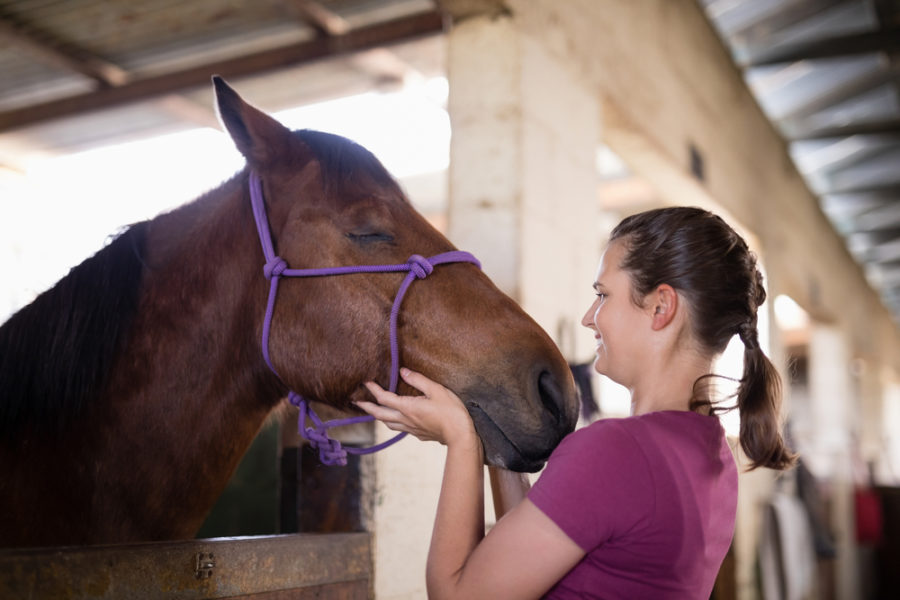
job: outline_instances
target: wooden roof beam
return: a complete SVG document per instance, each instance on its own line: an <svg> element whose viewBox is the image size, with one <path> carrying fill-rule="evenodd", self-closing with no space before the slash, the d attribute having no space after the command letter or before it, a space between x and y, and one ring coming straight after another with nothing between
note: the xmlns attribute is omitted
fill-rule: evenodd
<svg viewBox="0 0 900 600"><path fill-rule="evenodd" d="M368 75L374 78L378 85L389 85L402 83L411 69L393 53L383 48L378 48L358 53L351 60L352 64ZM351 28L349 22L339 15L325 7L321 2L312 0L284 0L287 6L305 23L315 28L320 35L333 36L340 36L346 34Z"/></svg>
<svg viewBox="0 0 900 600"><path fill-rule="evenodd" d="M419 37L441 33L444 27L443 15L437 11L429 11L352 30L341 36L323 37L243 56L144 79L137 79L120 86L11 110L0 113L0 133L55 119L74 116L87 112L154 98L201 86L208 86L212 75L217 74L227 78L236 78L298 65L350 52L366 50Z"/></svg>
<svg viewBox="0 0 900 600"><path fill-rule="evenodd" d="M128 72L114 64L91 54L83 49L61 41L20 23L6 15L0 14L0 39L4 39L12 45L30 54L33 58L51 66L86 76L103 86L113 87L125 84L129 79Z"/></svg>
<svg viewBox="0 0 900 600"><path fill-rule="evenodd" d="M297 14L302 20L316 29L321 34L332 36L338 36L346 34L350 29L349 23L341 16L322 5L322 3L312 0L285 0L286 5Z"/></svg>

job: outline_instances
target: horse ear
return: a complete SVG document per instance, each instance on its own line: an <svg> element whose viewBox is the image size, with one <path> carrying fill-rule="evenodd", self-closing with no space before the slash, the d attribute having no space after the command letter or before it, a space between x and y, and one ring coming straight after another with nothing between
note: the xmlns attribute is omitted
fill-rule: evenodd
<svg viewBox="0 0 900 600"><path fill-rule="evenodd" d="M279 158L287 155L287 148L291 142L291 131L268 115L245 102L220 76L216 75L212 79L215 90L217 110L220 120L242 154L247 160L251 167L260 168L271 164Z"/></svg>

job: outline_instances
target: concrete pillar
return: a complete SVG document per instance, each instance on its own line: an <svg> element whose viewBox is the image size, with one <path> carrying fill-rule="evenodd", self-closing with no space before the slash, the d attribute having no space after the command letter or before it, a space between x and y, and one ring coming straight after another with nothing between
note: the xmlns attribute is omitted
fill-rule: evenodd
<svg viewBox="0 0 900 600"><path fill-rule="evenodd" d="M374 596L379 600L420 600L427 597L425 583L425 566L441 482L446 448L438 444L421 442L410 436L395 445L375 455L376 485L374 500ZM381 442L396 434L380 423L376 427L377 443Z"/></svg>
<svg viewBox="0 0 900 600"><path fill-rule="evenodd" d="M591 338L578 324L591 299L591 286L599 258L600 244L597 233L596 172L595 161L598 144L598 106L594 93L570 66L571 60L520 30L513 15L471 17L453 26L448 42L449 108L453 130L449 174L449 238L482 259L486 273L541 324L571 360L584 359L591 351Z"/></svg>
<svg viewBox="0 0 900 600"><path fill-rule="evenodd" d="M882 452L878 472L881 479L891 485L900 485L900 436L896 435L900 428L900 379L894 371L889 369L884 369L883 417L880 433L882 442Z"/></svg>
<svg viewBox="0 0 900 600"><path fill-rule="evenodd" d="M449 106L452 130L448 209L448 237L459 247L473 253L483 262L485 272L541 324L571 360L585 360L592 350L592 336L578 324L592 297L591 285L599 257L595 193L598 110L593 94L569 68L565 57L548 52L540 40L524 35L501 3L447 3L443 5L458 20L447 35ZM444 460L444 447L407 440L376 457L377 485L375 504L375 596L381 600L411 600L425 597L425 564ZM379 441L389 433L379 425ZM487 496L489 520L494 515Z"/></svg>
<svg viewBox="0 0 900 600"><path fill-rule="evenodd" d="M851 600L859 597L859 588L853 500L854 466L852 451L853 432L858 431L855 392L850 369L851 359L846 340L840 329L822 324L814 324L811 328L809 355L810 411L813 423L812 454L807 458L815 474L827 482L830 490L831 518L837 549L835 572L836 596L838 600Z"/></svg>

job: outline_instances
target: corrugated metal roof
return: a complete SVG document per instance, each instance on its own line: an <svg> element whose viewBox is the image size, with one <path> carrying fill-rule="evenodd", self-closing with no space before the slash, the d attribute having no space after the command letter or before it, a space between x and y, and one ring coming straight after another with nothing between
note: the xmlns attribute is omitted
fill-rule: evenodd
<svg viewBox="0 0 900 600"><path fill-rule="evenodd" d="M296 8L297 4L279 0L76 0L17 0L0 2L0 22L20 38L0 35L0 81L4 82L0 96L0 110L41 102L91 90L96 86L91 79L54 64L53 60L42 60L40 51L23 47L23 42L43 45L75 60L87 63L98 62L121 70L129 79L146 77L309 40L317 36L317 31ZM427 0L336 0L319 4L354 28L435 9L434 3Z"/></svg>
<svg viewBox="0 0 900 600"><path fill-rule="evenodd" d="M740 67L755 98L788 145L793 161L835 228L846 239L848 249L864 269L869 280L900 323L900 58L900 4L894 0L703 0L706 11Z"/></svg>
<svg viewBox="0 0 900 600"><path fill-rule="evenodd" d="M214 120L208 77L237 65L243 91L268 111L372 88L422 70L426 76L443 70L443 50L425 41L411 45L402 41L440 30L441 21L433 0L337 0L316 2L297 0L0 0L0 130L5 130L0 145L0 162L14 162L17 147L54 152L85 148L95 143L167 131ZM341 55L343 49L363 48L394 40L390 55ZM109 97L130 87L136 90L122 101ZM96 96L103 114L90 114L91 102ZM27 122L27 132L14 130ZM341 57L322 63L330 54Z"/></svg>
<svg viewBox="0 0 900 600"><path fill-rule="evenodd" d="M424 71L426 75L443 71L443 48L437 41L393 46L390 53L347 56L345 50L367 49L440 31L443 20L433 0L0 0L0 162L15 167L16 157L33 151L52 152L82 148L97 142L165 131L213 119L208 81L214 70L232 78L242 77L241 90L268 111L400 81L408 72ZM889 306L900 316L900 9L896 0L701 0L760 104L789 145L793 159L826 213Z"/></svg>

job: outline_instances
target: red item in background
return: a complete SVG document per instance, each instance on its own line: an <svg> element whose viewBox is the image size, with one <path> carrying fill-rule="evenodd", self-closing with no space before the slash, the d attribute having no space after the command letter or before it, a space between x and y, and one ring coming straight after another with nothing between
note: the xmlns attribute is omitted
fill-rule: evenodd
<svg viewBox="0 0 900 600"><path fill-rule="evenodd" d="M870 487L857 487L854 491L854 505L856 525L856 539L858 543L876 545L881 541L883 529L883 513L880 499L876 490Z"/></svg>

